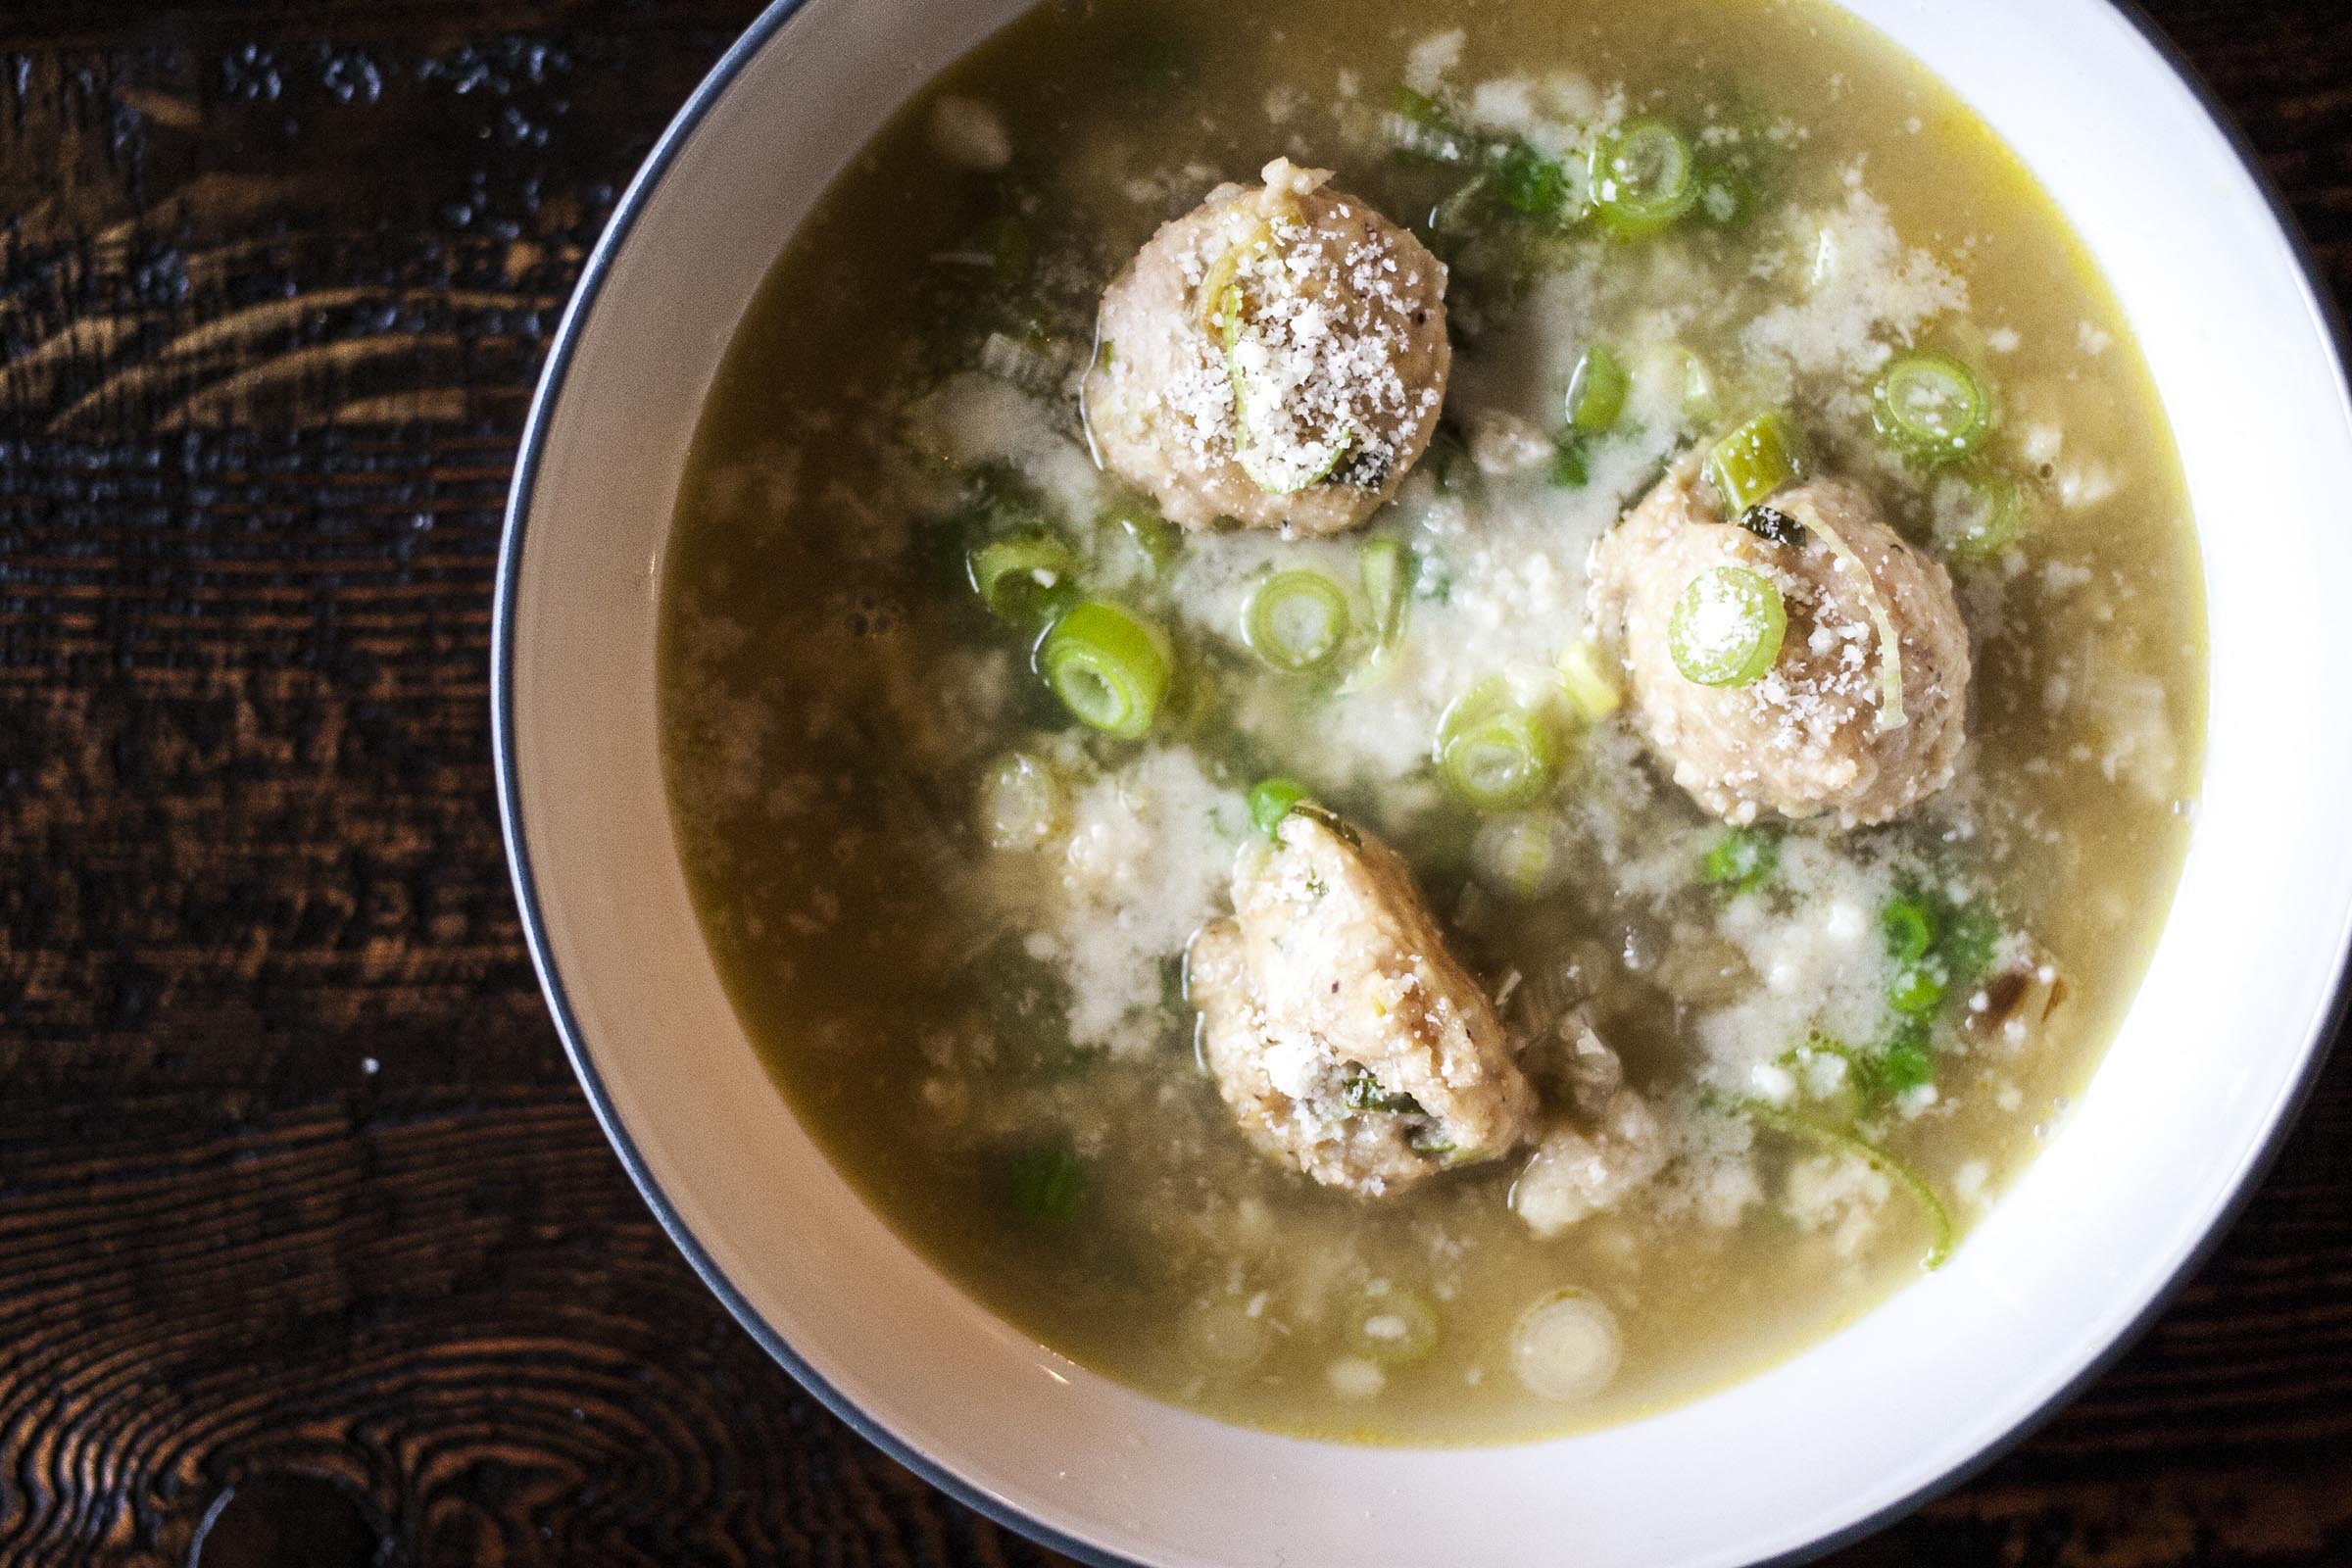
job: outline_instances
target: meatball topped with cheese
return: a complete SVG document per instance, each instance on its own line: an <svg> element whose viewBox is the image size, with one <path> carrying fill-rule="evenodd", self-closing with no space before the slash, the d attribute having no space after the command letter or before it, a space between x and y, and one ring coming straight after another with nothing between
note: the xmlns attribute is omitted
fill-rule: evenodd
<svg viewBox="0 0 2352 1568"><path fill-rule="evenodd" d="M1483 989L1449 954L1399 858L1372 837L1311 805L1296 808L1279 824L1276 841L1245 850L1233 880L1235 914L1200 931L1189 953L1188 985L1200 1018L1202 1055L1243 1131L1261 1151L1323 1183L1367 1196L1392 1195L1450 1167L1498 1156L1527 1141L1538 1100Z"/></svg>
<svg viewBox="0 0 2352 1568"><path fill-rule="evenodd" d="M1593 551L1590 606L1594 637L1619 661L1628 678L1633 718L1683 788L1708 810L1739 824L1770 812L1793 819L1829 814L1848 828L1892 820L1949 782L1963 745L1971 665L1968 636L1944 566L1912 549L1884 521L1867 493L1851 483L1824 477L1783 488L1733 520L1688 460L1671 471Z"/></svg>
<svg viewBox="0 0 2352 1568"><path fill-rule="evenodd" d="M1151 494L1171 520L1198 529L1227 517L1246 525L1319 536L1359 524L1389 497L1429 443L1443 400L1450 363L1444 299L1446 270L1418 240L1358 199L1328 190L1329 172L1277 160L1263 170L1263 185L1223 184L1191 213L1163 226L1103 293L1095 361L1083 385L1084 413L1099 462Z"/></svg>

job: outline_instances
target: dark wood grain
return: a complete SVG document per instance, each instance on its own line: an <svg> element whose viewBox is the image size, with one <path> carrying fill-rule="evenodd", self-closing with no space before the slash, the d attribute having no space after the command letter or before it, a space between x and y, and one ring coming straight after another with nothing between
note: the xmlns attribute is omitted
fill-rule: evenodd
<svg viewBox="0 0 2352 1568"><path fill-rule="evenodd" d="M656 6L559 0L61 0L0 16L0 1563L166 1564L1018 1563L1055 1560L930 1492L819 1410L724 1317L630 1193L564 1064L530 976L497 844L486 722L489 579L522 405L562 302L621 185L674 106L754 10L741 0ZM1965 1488L1835 1561L1862 1564L2345 1565L2352 1555L2352 1055L2340 1060L2241 1225L2147 1340L2035 1439ZM2339 296L2352 284L2352 14L2334 0L2166 0L2157 15L2215 83L2290 197Z"/></svg>

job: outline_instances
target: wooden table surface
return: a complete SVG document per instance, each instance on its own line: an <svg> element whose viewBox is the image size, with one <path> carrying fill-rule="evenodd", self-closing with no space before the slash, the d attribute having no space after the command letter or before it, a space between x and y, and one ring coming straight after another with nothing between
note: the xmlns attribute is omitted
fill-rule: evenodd
<svg viewBox="0 0 2352 1568"><path fill-rule="evenodd" d="M660 1232L599 1134L564 1060L526 961L494 816L487 712L491 579L503 502L529 387L584 254L661 125L754 10L751 0L47 0L0 16L0 1562L12 1564L991 1564L1059 1560L937 1495L820 1410L721 1312ZM2233 1236L2140 1345L2065 1414L1972 1484L1834 1560L1839 1564L2341 1565L2352 1559L2352 1054L2343 1054ZM2352 283L2352 11L2339 0L2167 0L2153 9L2239 119L2295 209L2339 298Z"/></svg>

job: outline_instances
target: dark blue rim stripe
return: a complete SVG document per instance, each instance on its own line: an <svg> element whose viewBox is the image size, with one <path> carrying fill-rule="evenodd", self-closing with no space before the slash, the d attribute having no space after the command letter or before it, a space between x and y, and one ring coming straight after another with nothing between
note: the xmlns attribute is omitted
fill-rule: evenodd
<svg viewBox="0 0 2352 1568"><path fill-rule="evenodd" d="M757 1312L679 1217L622 1125L591 1056L549 950L524 832L514 767L514 688L516 595L525 529L544 442L580 338L617 252L633 232L653 192L683 147L753 57L779 34L807 0L775 0L711 70L671 122L630 184L588 261L557 335L524 427L504 528L495 590L491 683L494 762L500 816L527 946L564 1050L606 1135L657 1220L704 1283L761 1347L801 1384L865 1440L951 1497L1042 1544L1095 1568L1145 1568L1044 1524L967 1482L950 1467L900 1439L833 1388ZM2340 965L2325 1027L2255 1159L2207 1233L2131 1324L2065 1385L2007 1433L1938 1479L1838 1532L1751 1568L1793 1568L1867 1537L1971 1479L2014 1449L2114 1365L2150 1328L2222 1243L2277 1159L2352 1010L2352 970ZM2301 273L2311 307L2332 340L2340 384L2347 356L2346 328L2300 227L2244 135L2194 68L2133 0L2109 2L2140 33L2220 129L2270 211Z"/></svg>

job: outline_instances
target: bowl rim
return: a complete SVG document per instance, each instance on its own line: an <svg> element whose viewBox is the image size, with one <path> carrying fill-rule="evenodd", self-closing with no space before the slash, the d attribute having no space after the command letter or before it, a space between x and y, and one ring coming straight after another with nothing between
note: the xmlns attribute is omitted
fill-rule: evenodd
<svg viewBox="0 0 2352 1568"><path fill-rule="evenodd" d="M561 1042L597 1120L636 1190L696 1275L768 1355L856 1434L954 1500L1042 1545L1094 1568L1149 1568L1072 1536L971 1484L950 1464L904 1440L835 1388L757 1310L682 1218L633 1141L598 1069L553 956L522 824L514 716L516 613L524 537L546 443L581 336L613 264L683 147L750 63L801 13L809 0L773 0L705 74L634 173L585 263L553 339L520 434L496 566L491 636L490 711L498 813L526 948ZM2122 1330L2086 1358L2079 1370L2000 1436L1920 1488L1807 1544L1750 1564L1759 1568L1807 1563L1870 1536L1971 1480L2025 1442L2114 1366L2165 1313L2235 1227L2297 1126L2336 1043L2352 1022L2352 933L2340 935L2333 982L2294 1082L2278 1102L2255 1155L2202 1236ZM2352 332L2296 217L2244 131L2192 63L2136 0L2101 0L2143 39L2220 134L2268 210L2333 364L2338 401L2352 406Z"/></svg>

